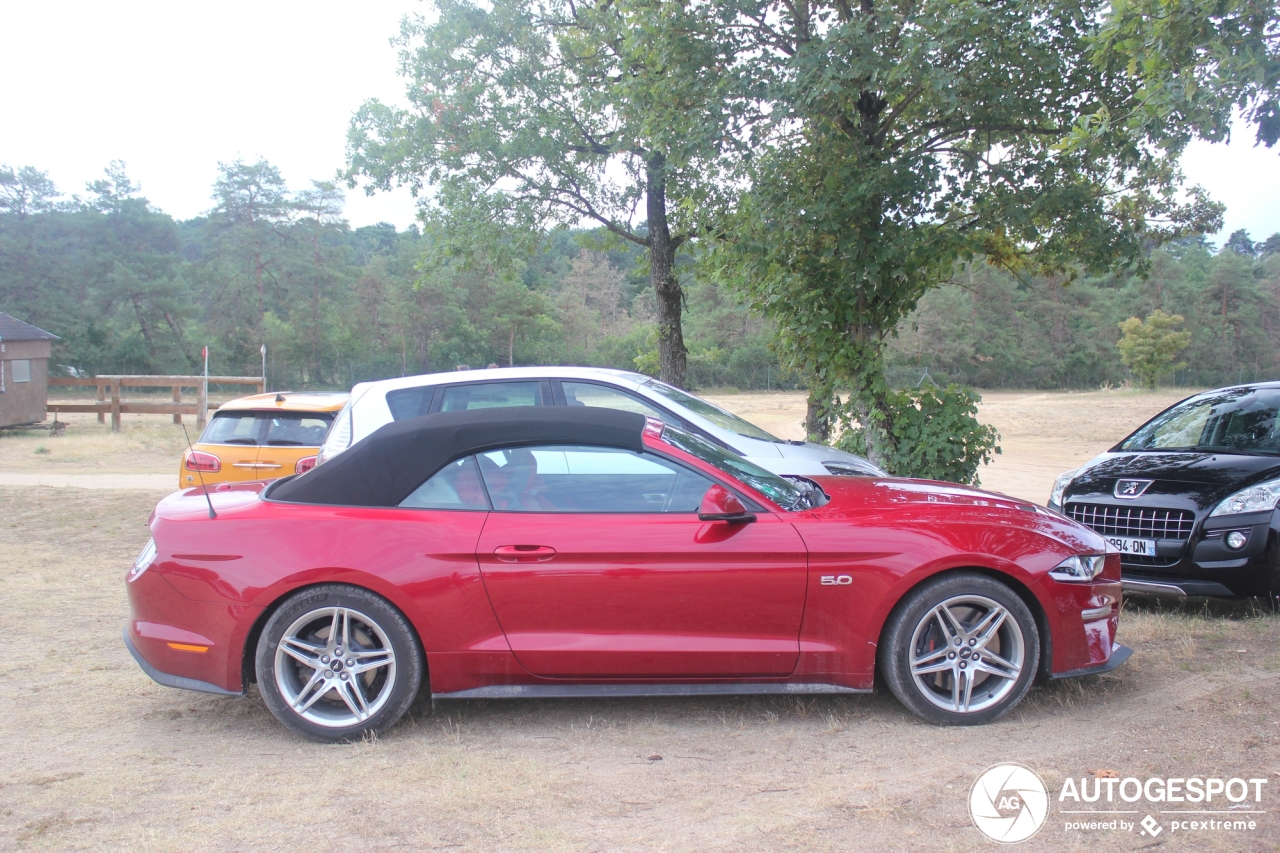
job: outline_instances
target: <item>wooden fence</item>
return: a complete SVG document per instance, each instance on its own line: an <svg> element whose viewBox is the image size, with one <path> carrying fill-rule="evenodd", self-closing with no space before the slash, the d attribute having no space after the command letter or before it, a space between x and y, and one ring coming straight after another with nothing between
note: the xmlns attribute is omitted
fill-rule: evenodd
<svg viewBox="0 0 1280 853"><path fill-rule="evenodd" d="M65 403L53 400L46 403L47 411L55 415L62 413L97 413L99 423L105 423L105 415L111 414L112 431L120 431L120 415L125 414L172 414L174 424L181 424L183 415L197 415L197 428L204 429L207 410L218 408L217 404L208 404L206 377L193 375L101 375L93 378L49 377L48 384L53 387L65 386L96 387L98 403ZM122 389L128 387L168 387L172 389L172 402L154 402L126 401L122 399ZM263 392L265 385L262 377L222 376L208 376L208 384L254 386L258 393ZM196 389L196 402L183 403L182 391L187 388Z"/></svg>

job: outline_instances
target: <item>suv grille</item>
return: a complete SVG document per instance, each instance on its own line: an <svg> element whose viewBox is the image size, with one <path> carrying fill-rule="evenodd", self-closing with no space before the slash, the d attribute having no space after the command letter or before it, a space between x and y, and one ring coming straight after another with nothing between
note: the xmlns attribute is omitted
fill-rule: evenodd
<svg viewBox="0 0 1280 853"><path fill-rule="evenodd" d="M1073 503L1067 503L1066 514L1074 520L1105 536L1116 536L1149 539L1170 539L1189 540L1195 524L1195 515L1191 511L1140 507L1127 507ZM1172 565L1177 559L1131 555L1123 555L1122 562L1140 565Z"/></svg>

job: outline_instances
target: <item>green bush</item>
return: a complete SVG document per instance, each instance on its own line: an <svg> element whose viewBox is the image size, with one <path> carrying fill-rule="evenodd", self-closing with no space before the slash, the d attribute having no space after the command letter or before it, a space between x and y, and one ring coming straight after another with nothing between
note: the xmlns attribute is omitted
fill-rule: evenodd
<svg viewBox="0 0 1280 853"><path fill-rule="evenodd" d="M971 390L953 384L937 390L890 391L888 398L890 406L888 430L896 446L884 466L894 475L979 485L978 471L979 464L989 464L993 454L1000 454L999 436L995 428L980 423L976 417L979 396ZM865 434L859 425L846 422L837 446L841 449L862 456L867 452Z"/></svg>

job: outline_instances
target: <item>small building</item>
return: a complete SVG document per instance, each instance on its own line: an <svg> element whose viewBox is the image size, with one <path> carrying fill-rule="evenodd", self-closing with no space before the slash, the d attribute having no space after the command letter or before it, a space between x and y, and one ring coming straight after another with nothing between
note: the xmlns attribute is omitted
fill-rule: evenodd
<svg viewBox="0 0 1280 853"><path fill-rule="evenodd" d="M51 354L51 343L57 336L0 312L0 427L38 423L45 420L47 407L48 365Z"/></svg>

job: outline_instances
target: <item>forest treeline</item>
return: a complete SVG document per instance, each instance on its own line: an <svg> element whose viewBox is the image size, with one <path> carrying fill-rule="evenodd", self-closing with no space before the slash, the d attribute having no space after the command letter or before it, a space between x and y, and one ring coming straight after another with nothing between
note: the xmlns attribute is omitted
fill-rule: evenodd
<svg viewBox="0 0 1280 853"><path fill-rule="evenodd" d="M117 162L82 195L65 195L37 168L0 169L0 310L59 335L53 358L59 366L83 373L189 373L201 369L200 349L209 345L212 372L257 375L264 342L270 388L345 388L357 381L491 364L588 364L658 372L655 302L641 250L596 231L556 230L532 257L492 266L425 262L433 243L415 227L401 232L387 223L352 229L342 217L343 193L321 181L291 193L278 170L266 162L222 164L207 215L180 222L149 204ZM958 269L951 282L927 294L889 347L890 377L898 385L953 381L980 387L1091 388L1128 379L1117 349L1120 321L1158 309L1183 316L1193 336L1177 384L1210 385L1280 375L1280 234L1256 245L1239 232L1219 252L1199 238L1154 250L1149 276L1021 280L978 261ZM699 277L696 263L678 267L687 302L684 318L691 387L792 388L799 384L771 351L772 328L716 283Z"/></svg>

